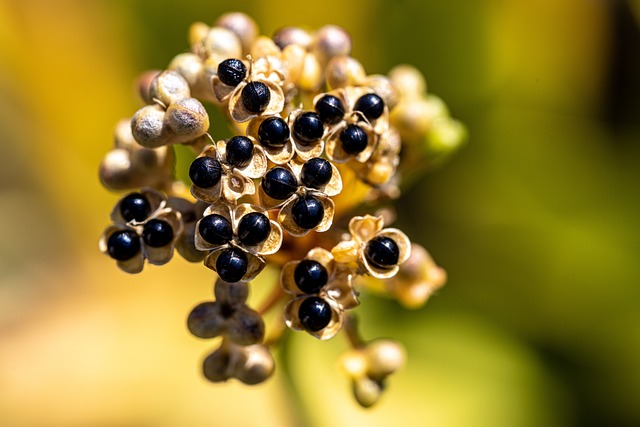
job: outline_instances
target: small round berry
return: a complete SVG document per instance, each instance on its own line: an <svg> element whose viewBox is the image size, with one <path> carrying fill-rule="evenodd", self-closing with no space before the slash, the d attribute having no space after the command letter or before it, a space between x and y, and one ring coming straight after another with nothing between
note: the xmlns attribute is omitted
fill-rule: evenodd
<svg viewBox="0 0 640 427"><path fill-rule="evenodd" d="M226 85L235 87L245 78L247 73L247 69L245 65L238 59L233 58L222 61L218 66L217 72L218 74L218 78Z"/></svg>
<svg viewBox="0 0 640 427"><path fill-rule="evenodd" d="M298 198L292 207L292 216L295 223L300 227L307 230L313 229L320 224L324 216L324 208L321 202L315 197L311 195L306 195L306 196Z"/></svg>
<svg viewBox="0 0 640 427"><path fill-rule="evenodd" d="M296 117L293 127L293 133L297 140L303 145L309 145L321 139L324 133L324 126L319 114L312 112L305 112Z"/></svg>
<svg viewBox="0 0 640 427"><path fill-rule="evenodd" d="M287 169L280 167L274 167L266 173L262 181L262 187L265 193L270 197L277 200L283 200L287 199L294 194L298 187L298 184L296 179L292 172Z"/></svg>
<svg viewBox="0 0 640 427"><path fill-rule="evenodd" d="M372 239L367 243L364 254L368 262L375 267L386 269L396 266L398 262L400 253L397 243L391 238L383 236L379 236Z"/></svg>
<svg viewBox="0 0 640 427"><path fill-rule="evenodd" d="M119 230L110 235L107 242L107 249L110 257L119 261L125 261L134 257L140 250L140 243L138 235L134 232L130 230Z"/></svg>
<svg viewBox="0 0 640 427"><path fill-rule="evenodd" d="M271 99L271 95L268 86L261 82L250 82L242 89L241 96L243 105L249 112L257 114L265 111Z"/></svg>
<svg viewBox="0 0 640 427"><path fill-rule="evenodd" d="M325 95L316 102L315 109L324 123L331 125L335 124L341 121L345 113L345 109L341 101L337 97L330 95Z"/></svg>
<svg viewBox="0 0 640 427"><path fill-rule="evenodd" d="M306 259L299 262L294 271L294 279L296 284L301 291L307 294L314 294L319 292L321 288L327 284L328 280L328 273L325 267L320 263L316 261L308 259Z"/></svg>
<svg viewBox="0 0 640 427"><path fill-rule="evenodd" d="M158 219L154 219L147 222L144 226L142 234L144 243L151 247L162 247L168 244L172 241L174 236L173 229L169 223L163 220Z"/></svg>
<svg viewBox="0 0 640 427"><path fill-rule="evenodd" d="M301 324L304 329L311 332L319 331L324 328L330 323L332 315L330 306L324 299L313 296L305 299L300 305L298 311L298 315Z"/></svg>
<svg viewBox="0 0 640 427"><path fill-rule="evenodd" d="M238 238L244 245L251 246L255 246L264 242L268 237L271 231L271 225L269 219L264 214L257 212L253 212L243 216L240 220L238 226Z"/></svg>
<svg viewBox="0 0 640 427"><path fill-rule="evenodd" d="M233 234L231 223L223 216L215 214L205 216L201 219L198 227L200 234L204 240L213 245L223 245L231 241Z"/></svg>
<svg viewBox="0 0 640 427"><path fill-rule="evenodd" d="M245 167L250 163L253 157L254 149L252 141L248 138L244 136L235 136L227 141L226 150L226 159L229 164L235 167Z"/></svg>
<svg viewBox="0 0 640 427"><path fill-rule="evenodd" d="M365 150L368 144L368 137L362 128L354 124L350 124L342 130L339 137L344 151L351 155L355 155Z"/></svg>
<svg viewBox="0 0 640 427"><path fill-rule="evenodd" d="M195 159L192 163L189 170L189 176L194 185L201 188L211 188L220 182L222 171L220 163L215 158L204 156Z"/></svg>
<svg viewBox="0 0 640 427"><path fill-rule="evenodd" d="M248 261L246 255L241 251L235 248L227 248L220 254L216 261L216 271L222 280L231 283L240 281L243 278L247 271L248 265Z"/></svg>
<svg viewBox="0 0 640 427"><path fill-rule="evenodd" d="M303 185L307 187L318 189L326 185L330 182L333 173L331 164L328 160L317 157L311 159L304 164L301 171L300 177Z"/></svg>
<svg viewBox="0 0 640 427"><path fill-rule="evenodd" d="M362 112L368 120L374 120L379 118L382 114L384 110L384 102L381 97L374 93L370 93L362 96L355 102L354 110Z"/></svg>
<svg viewBox="0 0 640 427"><path fill-rule="evenodd" d="M128 222L133 221L140 222L145 220L149 216L151 209L150 204L146 197L139 193L135 192L124 197L120 203L120 212L123 218Z"/></svg>
<svg viewBox="0 0 640 427"><path fill-rule="evenodd" d="M290 130L285 120L279 117L270 117L261 123L258 130L258 139L260 144L268 148L280 148L285 145L290 136Z"/></svg>

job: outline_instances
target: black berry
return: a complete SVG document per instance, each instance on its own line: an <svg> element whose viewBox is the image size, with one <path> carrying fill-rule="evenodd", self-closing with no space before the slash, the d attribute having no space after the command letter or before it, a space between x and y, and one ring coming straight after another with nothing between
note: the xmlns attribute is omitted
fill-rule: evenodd
<svg viewBox="0 0 640 427"><path fill-rule="evenodd" d="M235 59L227 59L221 62L218 66L217 72L220 80L225 84L229 86L236 86L245 78L247 73L247 69L245 65L239 59Z"/></svg>
<svg viewBox="0 0 640 427"><path fill-rule="evenodd" d="M330 323L332 315L330 306L326 301L318 297L308 297L299 305L298 316L301 324L304 329L311 332L315 332L323 329Z"/></svg>
<svg viewBox="0 0 640 427"><path fill-rule="evenodd" d="M343 150L349 154L354 155L363 151L368 146L368 139L367 135L362 128L354 124L350 124L343 129L340 134L340 141L341 141Z"/></svg>
<svg viewBox="0 0 640 427"><path fill-rule="evenodd" d="M292 172L287 169L280 167L274 167L266 173L262 180L262 187L265 193L270 197L277 200L283 200L287 199L294 194L298 187L298 184L296 179Z"/></svg>
<svg viewBox="0 0 640 427"><path fill-rule="evenodd" d="M301 143L301 145L309 145L321 139L324 133L324 126L319 114L312 112L304 112L298 116L294 122L293 129L293 133L297 141Z"/></svg>
<svg viewBox="0 0 640 427"><path fill-rule="evenodd" d="M280 148L285 145L290 136L290 130L285 120L279 117L270 117L261 123L258 130L258 139L260 144L268 148Z"/></svg>
<svg viewBox="0 0 640 427"><path fill-rule="evenodd" d="M317 189L321 188L330 182L333 173L331 163L325 159L317 157L319 158L312 158L303 165L300 177L304 186Z"/></svg>
<svg viewBox="0 0 640 427"><path fill-rule="evenodd" d="M250 82L242 89L241 96L244 108L252 113L262 113L267 107L271 99L271 95L268 86L261 82Z"/></svg>
<svg viewBox="0 0 640 427"><path fill-rule="evenodd" d="M330 95L325 95L318 100L315 106L315 109L323 122L330 125L335 124L341 121L345 113L345 109L341 102L337 97Z"/></svg>
<svg viewBox="0 0 640 427"><path fill-rule="evenodd" d="M133 221L142 222L149 216L151 208L150 204L146 197L139 193L131 193L122 199L120 203L120 211L123 218L128 222Z"/></svg>
<svg viewBox="0 0 640 427"><path fill-rule="evenodd" d="M173 240L174 234L171 226L167 221L156 219L154 219L147 222L144 226L142 234L143 240L145 244L151 247L162 247L168 244Z"/></svg>
<svg viewBox="0 0 640 427"><path fill-rule="evenodd" d="M296 284L301 291L307 294L314 294L319 292L321 288L327 284L328 280L328 273L325 267L317 261L306 259L301 261L296 267L294 271L294 279Z"/></svg>
<svg viewBox="0 0 640 427"><path fill-rule="evenodd" d="M307 196L297 198L292 207L292 216L295 223L300 227L307 230L315 228L322 220L324 216L324 208L321 202L315 197L311 195L305 195Z"/></svg>
<svg viewBox="0 0 640 427"><path fill-rule="evenodd" d="M110 235L107 242L107 247L110 257L116 260L123 261L129 260L139 253L140 249L140 243L138 235L134 232L130 230L119 230Z"/></svg>
<svg viewBox="0 0 640 427"><path fill-rule="evenodd" d="M227 141L226 150L226 161L231 165L235 167L245 167L251 162L254 152L254 147L252 141L248 138L244 136L235 136Z"/></svg>
<svg viewBox="0 0 640 427"><path fill-rule="evenodd" d="M381 97L373 93L362 96L357 100L353 110L362 112L367 119L371 121L379 118L382 114L384 110L384 102Z"/></svg>
<svg viewBox="0 0 640 427"><path fill-rule="evenodd" d="M244 245L251 246L255 246L264 242L269 236L271 229L271 225L269 220L263 213L253 212L243 216L240 220L238 226L238 238Z"/></svg>
<svg viewBox="0 0 640 427"><path fill-rule="evenodd" d="M231 224L225 217L215 214L211 214L202 218L199 223L199 231L204 240L214 245L222 245L230 242L233 236L233 232Z"/></svg>
<svg viewBox="0 0 640 427"><path fill-rule="evenodd" d="M227 282L231 283L240 281L243 278L247 271L248 265L247 257L243 252L235 248L229 248L222 251L216 261L216 270L221 279Z"/></svg>
<svg viewBox="0 0 640 427"><path fill-rule="evenodd" d="M201 188L211 188L220 182L222 171L220 163L215 158L204 156L195 159L192 163L189 170L189 176L194 185Z"/></svg>
<svg viewBox="0 0 640 427"><path fill-rule="evenodd" d="M394 267L398 263L399 257L399 249L397 243L391 238L383 236L379 236L372 239L367 243L364 254L368 262L372 265L379 268L386 269Z"/></svg>

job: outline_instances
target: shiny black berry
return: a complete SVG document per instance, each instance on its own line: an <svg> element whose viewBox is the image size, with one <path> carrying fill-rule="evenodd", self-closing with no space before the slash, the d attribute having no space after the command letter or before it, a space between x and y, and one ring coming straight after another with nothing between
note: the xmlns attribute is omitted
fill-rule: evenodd
<svg viewBox="0 0 640 427"><path fill-rule="evenodd" d="M301 261L296 267L294 271L294 279L297 286L301 291L307 294L314 294L319 292L321 288L327 284L328 280L328 273L325 267L320 263L313 260L306 259Z"/></svg>
<svg viewBox="0 0 640 427"><path fill-rule="evenodd" d="M236 86L245 78L247 73L247 69L245 65L238 59L231 58L233 59L227 59L221 62L218 66L217 72L220 80L225 84L229 86Z"/></svg>
<svg viewBox="0 0 640 427"><path fill-rule="evenodd" d="M269 236L271 229L271 225L269 220L263 213L253 212L243 216L239 221L237 234L239 239L244 245L251 246L255 246L264 242Z"/></svg>
<svg viewBox="0 0 640 427"><path fill-rule="evenodd" d="M242 102L245 109L252 113L262 113L267 107L271 99L271 95L268 86L261 82L250 82L242 89L241 96Z"/></svg>
<svg viewBox="0 0 640 427"><path fill-rule="evenodd" d="M311 195L307 195L303 197L299 197L294 203L292 207L292 216L295 223L300 227L307 230L315 228L322 220L324 216L324 208L321 202L315 197Z"/></svg>
<svg viewBox="0 0 640 427"><path fill-rule="evenodd" d="M265 193L270 197L277 200L283 200L287 199L292 195L293 195L298 188L298 184L296 178L290 170L280 167L274 167L266 173L262 180L262 187Z"/></svg>
<svg viewBox="0 0 640 427"><path fill-rule="evenodd" d="M400 252L397 243L391 238L383 236L379 236L370 240L367 244L364 253L369 264L382 269L387 269L396 266L398 262Z"/></svg>
<svg viewBox="0 0 640 427"><path fill-rule="evenodd" d="M110 235L107 242L107 247L110 257L116 260L123 261L129 260L139 253L140 249L140 243L138 235L134 232L130 230L119 230Z"/></svg>
<svg viewBox="0 0 640 427"><path fill-rule="evenodd" d="M381 97L373 93L362 96L357 100L353 110L362 112L367 119L371 121L379 118L382 114L384 110L384 102Z"/></svg>
<svg viewBox="0 0 640 427"><path fill-rule="evenodd" d="M305 146L314 143L321 139L324 133L324 125L319 115L314 112L304 112L298 116L294 122L293 129L293 133L296 139L300 144Z"/></svg>
<svg viewBox="0 0 640 427"><path fill-rule="evenodd" d="M337 97L330 95L325 95L316 102L315 109L323 122L330 125L335 124L341 121L345 113L345 109L341 101Z"/></svg>
<svg viewBox="0 0 640 427"><path fill-rule="evenodd" d="M343 129L340 134L340 141L341 141L343 150L349 154L354 155L363 151L368 146L368 139L367 135L362 128L354 124L350 124Z"/></svg>
<svg viewBox="0 0 640 427"><path fill-rule="evenodd" d="M298 315L300 322L303 328L308 331L313 332L319 331L326 327L330 323L332 315L330 306L326 301L318 297L308 297L299 305Z"/></svg>
<svg viewBox="0 0 640 427"><path fill-rule="evenodd" d="M149 216L151 209L150 204L146 197L139 193L131 193L122 199L120 203L120 213L127 223L133 220L139 222L143 221Z"/></svg>
<svg viewBox="0 0 640 427"><path fill-rule="evenodd" d="M174 234L171 225L166 221L158 219L154 219L147 222L144 226L142 234L143 240L145 244L151 247L162 247L168 244L173 240Z"/></svg>
<svg viewBox="0 0 640 427"><path fill-rule="evenodd" d="M201 236L206 241L214 245L222 245L230 242L233 236L232 224L223 216L216 214L212 214L204 217L200 220L198 228Z"/></svg>
<svg viewBox="0 0 640 427"><path fill-rule="evenodd" d="M262 146L269 148L280 148L285 145L290 136L290 130L285 120L279 117L269 117L260 124L258 131L258 140Z"/></svg>
<svg viewBox="0 0 640 427"><path fill-rule="evenodd" d="M221 178L222 171L220 163L215 158L204 156L195 159L192 163L189 169L189 176L194 185L201 188L210 188L218 184Z"/></svg>
<svg viewBox="0 0 640 427"><path fill-rule="evenodd" d="M312 158L303 165L300 177L304 186L317 189L321 188L330 182L333 173L331 163L325 159L321 158Z"/></svg>
<svg viewBox="0 0 640 427"><path fill-rule="evenodd" d="M229 248L222 251L216 261L216 270L221 279L227 282L231 283L240 281L243 278L247 271L248 265L248 261L244 252L235 248Z"/></svg>
<svg viewBox="0 0 640 427"><path fill-rule="evenodd" d="M244 136L235 136L227 141L226 150L226 161L232 166L241 168L247 166L252 160L254 152L254 145L250 139Z"/></svg>

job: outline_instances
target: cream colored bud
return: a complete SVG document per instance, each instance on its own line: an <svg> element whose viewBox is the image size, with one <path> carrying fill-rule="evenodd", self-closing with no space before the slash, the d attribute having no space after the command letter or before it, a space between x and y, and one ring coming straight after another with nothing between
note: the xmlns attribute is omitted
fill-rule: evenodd
<svg viewBox="0 0 640 427"><path fill-rule="evenodd" d="M404 348L397 342L385 339L378 339L367 344L366 350L368 362L368 376L375 379L381 380L387 376L395 372L404 365L406 357Z"/></svg>
<svg viewBox="0 0 640 427"><path fill-rule="evenodd" d="M241 58L242 54L242 46L238 37L231 31L225 28L219 27L212 27L209 31L203 42L204 51L206 56L212 56L218 59L219 62L229 58Z"/></svg>
<svg viewBox="0 0 640 427"><path fill-rule="evenodd" d="M149 93L150 98L154 101L156 100L161 102L166 107L178 101L191 96L188 82L185 79L181 74L175 71L168 70L162 72L155 77L150 84Z"/></svg>
<svg viewBox="0 0 640 427"><path fill-rule="evenodd" d="M136 83L137 87L138 93L140 97L144 103L149 104L154 103L150 92L151 83L161 71L159 70L150 70L141 74L138 78Z"/></svg>
<svg viewBox="0 0 640 427"><path fill-rule="evenodd" d="M434 96L429 96L425 98L416 98L404 100L399 103L390 114L390 123L398 129L403 139L414 140L422 138L427 134L436 118L448 115L447 107L441 99Z"/></svg>
<svg viewBox="0 0 640 427"><path fill-rule="evenodd" d="M341 55L348 55L351 53L352 45L351 38L348 32L344 29L338 26L332 25L327 25L318 30L315 35L312 50L322 64L326 64L333 57Z"/></svg>
<svg viewBox="0 0 640 427"><path fill-rule="evenodd" d="M205 39L210 31L210 27L206 24L202 22L195 22L190 26L188 36L189 44L194 47L202 43Z"/></svg>
<svg viewBox="0 0 640 427"><path fill-rule="evenodd" d="M302 69L297 84L302 90L313 92L318 90L322 84L322 78L323 78L321 66L316 57L310 54L305 54Z"/></svg>
<svg viewBox="0 0 640 427"><path fill-rule="evenodd" d="M171 135L165 128L164 124L165 112L162 107L156 104L146 106L138 110L133 117L131 123L131 127L132 135L139 144L145 147L154 148L164 145L168 143Z"/></svg>
<svg viewBox="0 0 640 427"><path fill-rule="evenodd" d="M261 383L268 379L273 373L275 369L275 365L274 360L267 348L261 345L253 345L242 348L245 357L243 363L239 364L235 372L235 377L242 382L249 385L253 385Z"/></svg>
<svg viewBox="0 0 640 427"><path fill-rule="evenodd" d="M366 77L366 73L361 63L352 57L342 55L344 56L336 56L328 63L325 71L327 84L332 89L341 88L349 86L357 85L363 81Z"/></svg>
<svg viewBox="0 0 640 427"><path fill-rule="evenodd" d="M313 41L313 38L309 32L299 27L288 26L280 29L274 34L273 39L277 46L283 49L290 45L298 45L305 49L309 47Z"/></svg>
<svg viewBox="0 0 640 427"><path fill-rule="evenodd" d="M258 26L254 20L246 14L238 12L233 12L224 14L218 18L214 25L225 28L233 32L237 36L241 43L243 52L248 53L251 45L259 34L259 30Z"/></svg>
<svg viewBox="0 0 640 427"><path fill-rule="evenodd" d="M426 93L427 87L425 78L419 70L410 65L403 64L395 67L389 72L389 77L400 93L401 97L409 99L421 97Z"/></svg>
<svg viewBox="0 0 640 427"><path fill-rule="evenodd" d="M205 134L209 127L209 117L203 105L196 98L186 98L170 105L166 112L165 121L166 125L179 137L179 142L185 142L199 137Z"/></svg>

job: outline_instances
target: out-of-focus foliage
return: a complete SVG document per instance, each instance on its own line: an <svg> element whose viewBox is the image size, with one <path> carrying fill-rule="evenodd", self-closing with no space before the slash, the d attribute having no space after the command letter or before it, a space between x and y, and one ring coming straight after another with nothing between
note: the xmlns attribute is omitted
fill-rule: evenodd
<svg viewBox="0 0 640 427"><path fill-rule="evenodd" d="M355 53L370 73L386 72L401 61L414 64L426 74L429 91L442 97L470 131L470 142L443 166L403 194L398 222L448 270L449 282L422 310L408 312L391 302L365 294L359 313L365 337L393 336L406 344L409 365L389 382L389 390L377 407L365 412L351 401L348 383L333 361L347 346L341 337L324 344L302 334L295 335L280 356L289 363L268 384L254 388L206 383L198 371L203 346L185 331L186 314L199 301L209 298L213 279L207 270L181 261L134 276L123 275L99 252L96 243L116 196L98 186L97 165L111 144L112 126L138 107L132 81L144 69L165 67L173 55L187 48L187 26L198 19L209 23L228 9L225 2L91 1L0 1L0 370L0 425L14 427L274 425L316 425L559 426L640 425L640 270L636 259L640 250L640 208L637 192L640 182L640 56L637 3L571 0L475 1L462 0L321 2L247 1L232 6L253 16L267 35L283 25L341 24L352 32ZM261 298L258 282L253 297Z"/></svg>

